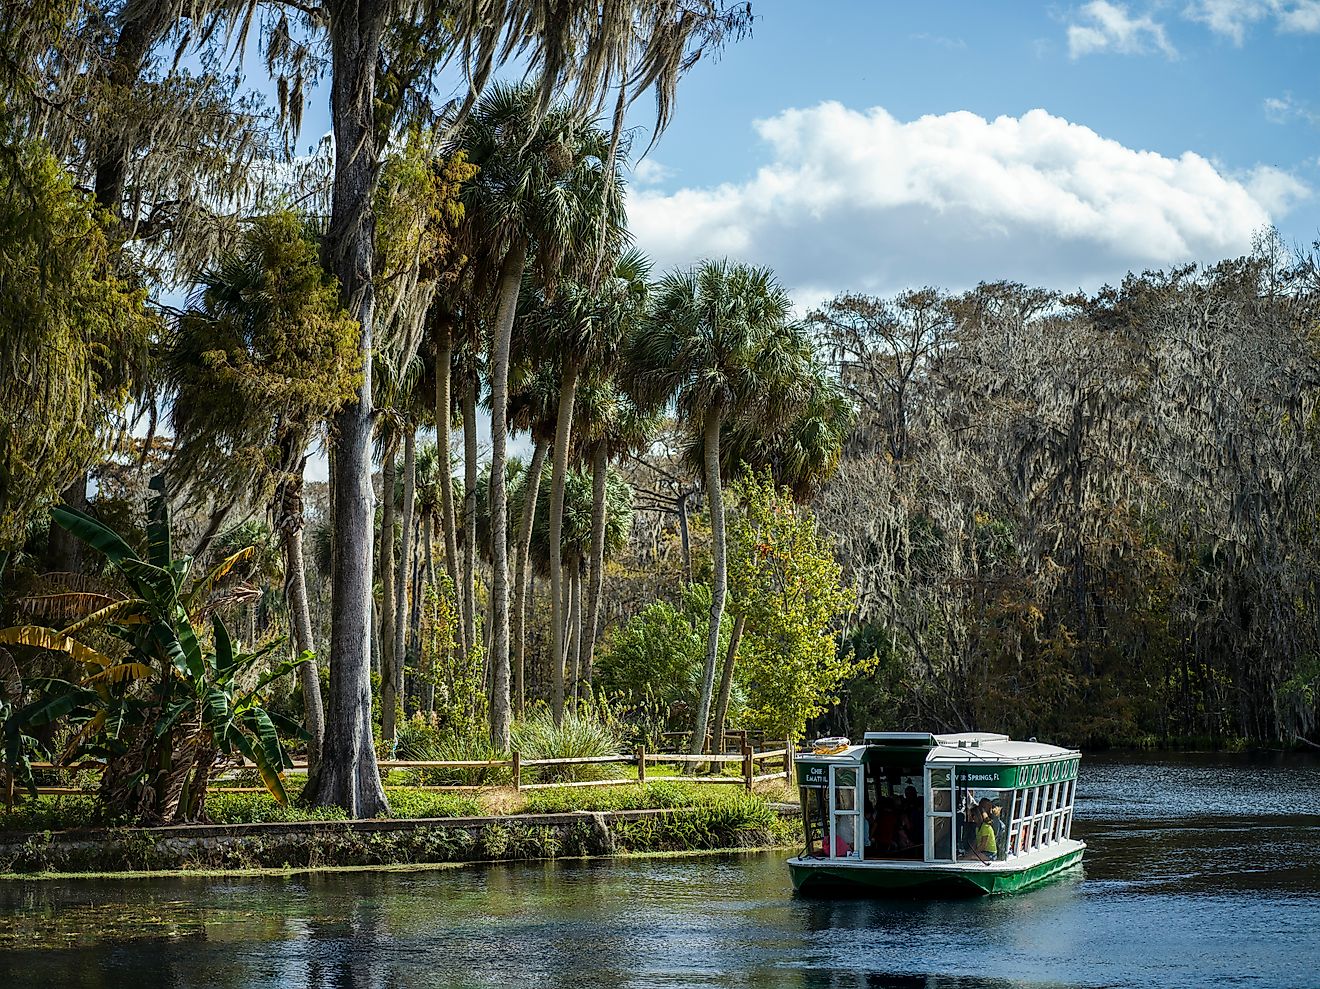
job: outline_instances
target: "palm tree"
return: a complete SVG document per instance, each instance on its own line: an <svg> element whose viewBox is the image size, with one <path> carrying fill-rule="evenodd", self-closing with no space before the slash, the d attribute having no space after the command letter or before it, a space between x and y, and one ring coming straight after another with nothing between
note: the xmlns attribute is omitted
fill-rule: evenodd
<svg viewBox="0 0 1320 989"><path fill-rule="evenodd" d="M592 382L579 393L579 419L583 427L578 433L583 462L590 464L592 482L591 545L587 560L586 587L587 594L581 644L583 679L590 686L594 664L594 649L598 631L609 519L608 486L612 463L623 455L639 451L649 444L660 428L660 416L656 410L641 408L610 379Z"/></svg>
<svg viewBox="0 0 1320 989"><path fill-rule="evenodd" d="M530 576L529 560L533 525L535 519L545 461L555 434L559 374L553 364L543 363L523 374L519 387L510 394L509 420L513 430L530 432L533 442L533 454L522 481L522 506L518 518L518 532L515 547L515 579L512 620L513 673L513 702L516 714L522 714L525 702L526 636L526 601Z"/></svg>
<svg viewBox="0 0 1320 989"><path fill-rule="evenodd" d="M700 699L690 749L696 755L703 750L710 713L721 622L727 590L727 553L720 462L721 427L745 416L771 426L782 414L782 405L792 399L780 389L799 354L784 331L792 304L769 270L725 261L704 261L698 267L668 275L655 290L650 318L631 336L627 362L635 392L645 400L661 403L675 400L681 417L701 436L704 475L711 517L713 569L710 623Z"/></svg>
<svg viewBox="0 0 1320 989"><path fill-rule="evenodd" d="M575 396L583 375L598 375L614 363L629 326L644 308L650 261L638 251L628 250L618 258L605 278L581 283L568 281L561 285L555 297L528 313L529 336L558 358L561 370L552 467L550 511L550 537L557 541L562 530L564 486L575 419ZM552 556L550 578L552 617L552 657L560 657L554 669L562 669L565 652L561 569ZM563 677L557 673L553 676L552 708L556 719L562 716L564 696Z"/></svg>
<svg viewBox="0 0 1320 989"><path fill-rule="evenodd" d="M510 712L508 514L505 472L508 431L508 387L512 330L521 284L528 264L549 296L553 296L562 273L609 249L605 239L618 234L623 224L600 226L601 211L620 211L618 185L606 174L610 137L565 107L543 108L536 89L497 86L478 105L458 134L458 144L479 171L464 189L464 201L476 250L488 257L487 271L499 272L495 280L497 302L488 345L492 445L491 494L492 507L491 666L493 676L492 745L505 749L509 742Z"/></svg>

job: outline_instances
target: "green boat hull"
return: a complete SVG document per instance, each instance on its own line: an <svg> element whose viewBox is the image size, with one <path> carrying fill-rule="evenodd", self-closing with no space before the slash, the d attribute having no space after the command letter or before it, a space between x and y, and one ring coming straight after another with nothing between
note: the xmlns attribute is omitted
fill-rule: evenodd
<svg viewBox="0 0 1320 989"><path fill-rule="evenodd" d="M912 868L855 867L824 864L806 864L795 861L788 862L795 889L804 895L841 892L857 894L911 896L942 895L993 895L1018 892L1080 864L1085 847L1068 852L1055 858L1011 871L982 869Z"/></svg>

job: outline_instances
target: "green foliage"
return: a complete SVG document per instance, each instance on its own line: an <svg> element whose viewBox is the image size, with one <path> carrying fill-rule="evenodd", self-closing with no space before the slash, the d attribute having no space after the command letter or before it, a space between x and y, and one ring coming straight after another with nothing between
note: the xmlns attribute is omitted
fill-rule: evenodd
<svg viewBox="0 0 1320 989"><path fill-rule="evenodd" d="M398 738L397 758L408 761L499 761L507 759L507 754L497 751L491 746L487 732L479 725L472 726L465 732L441 726L419 714L401 722ZM407 774L420 785L497 785L511 782L511 770L506 767L456 767L410 770Z"/></svg>
<svg viewBox="0 0 1320 989"><path fill-rule="evenodd" d="M466 654L459 647L459 610L452 582L446 573L437 573L438 585L427 585L422 602L419 679L434 691L432 724L449 736L474 738L486 734L488 704L484 688L484 654L479 647ZM406 750L402 738L397 749L401 753ZM436 742L438 735L428 743Z"/></svg>
<svg viewBox="0 0 1320 989"><path fill-rule="evenodd" d="M552 713L544 707L535 709L513 725L511 735L513 748L518 751L523 760L594 757L619 755L625 749L621 728L604 706L582 701L576 707L565 710L560 723L556 726ZM606 779L623 775L624 771L620 764L607 763L557 767L545 767L523 771L526 781L533 779L557 781Z"/></svg>
<svg viewBox="0 0 1320 989"><path fill-rule="evenodd" d="M575 811L605 811L721 805L742 795L742 791L730 785L690 784L677 781L664 780L643 784L623 783L617 786L533 790L527 798L521 813L559 813Z"/></svg>
<svg viewBox="0 0 1320 989"><path fill-rule="evenodd" d="M609 632L596 665L595 681L602 690L628 712L628 721L642 709L659 708L667 730L691 730L691 714L697 703L705 653L710 604L709 586L699 583L686 589L678 607L661 600L648 605L622 627ZM727 645L727 625L722 630L722 651Z"/></svg>
<svg viewBox="0 0 1320 989"><path fill-rule="evenodd" d="M102 431L109 417L123 409L145 368L147 345L158 323L144 308L144 292L117 273L103 223L89 197L75 190L72 180L41 143L15 139L0 121L0 277L0 554L21 544L29 517L50 503L104 450Z"/></svg>
<svg viewBox="0 0 1320 989"><path fill-rule="evenodd" d="M376 277L378 288L388 301L405 281L452 281L465 261L459 236L465 213L460 194L462 186L473 179L478 171L461 150L446 158L432 155L433 138L426 132L410 129L403 143L384 162L375 201Z"/></svg>
<svg viewBox="0 0 1320 989"><path fill-rule="evenodd" d="M748 692L747 724L775 738L798 737L808 721L837 701L837 690L848 677L867 673L873 662L851 663L836 646L835 624L848 612L854 596L843 584L842 571L828 544L819 536L811 512L795 504L788 490L777 487L767 471L737 481L734 490L740 506L730 528L730 569L731 611L747 621L739 656Z"/></svg>
<svg viewBox="0 0 1320 989"><path fill-rule="evenodd" d="M84 671L79 683L47 678L27 683L35 698L11 714L5 724L7 769L33 789L34 783L24 739L55 723L76 728L60 761L96 756L107 761L100 793L100 811L108 818L148 821L191 820L203 816L206 786L216 755L241 755L255 764L264 784L279 802L287 801L280 772L290 764L278 733L299 734L300 727L270 712L264 704L267 687L309 658L278 664L262 672L258 664L271 647L248 653L236 647L218 614L212 614L210 638L199 637L194 625L218 583L251 553L249 548L235 553L197 580L189 580L192 559L173 557L168 503L158 478L149 514L146 557L140 557L120 536L91 517L68 508L53 509L53 518L86 544L100 551L131 592L128 596L64 595L82 615L60 630L27 625L0 631L0 643L65 654ZM98 631L114 646L112 655L87 646L82 639Z"/></svg>
<svg viewBox="0 0 1320 989"><path fill-rule="evenodd" d="M176 442L172 472L200 496L211 497L217 488L259 501L269 500L281 475L297 467L309 431L352 395L362 372L357 351L358 327L342 308L338 284L321 266L316 237L294 213L282 212L250 220L239 247L202 278L200 295L180 318L165 354L166 382L174 394L171 416Z"/></svg>
<svg viewBox="0 0 1320 989"><path fill-rule="evenodd" d="M472 797L459 794L391 787L387 790L392 818L431 818L481 816L483 812L478 802Z"/></svg>
<svg viewBox="0 0 1320 989"><path fill-rule="evenodd" d="M255 793L210 793L206 802L208 819L215 824L245 824L340 820L346 817L345 811L338 807L306 808L294 802L280 803L269 794Z"/></svg>

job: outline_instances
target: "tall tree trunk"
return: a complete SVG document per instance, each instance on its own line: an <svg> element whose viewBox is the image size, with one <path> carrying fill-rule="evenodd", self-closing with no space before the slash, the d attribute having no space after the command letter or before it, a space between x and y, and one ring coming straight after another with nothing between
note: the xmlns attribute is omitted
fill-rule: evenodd
<svg viewBox="0 0 1320 989"><path fill-rule="evenodd" d="M437 386L437 453L440 463L441 522L444 541L446 567L451 583L452 592L457 600L461 585L457 540L457 526L452 484L453 468L451 422L450 412L452 405L451 389L453 344L451 327L446 325L438 329L436 370Z"/></svg>
<svg viewBox="0 0 1320 989"><path fill-rule="evenodd" d="M416 427L409 424L404 437L404 488L402 512L402 534L395 586L393 668L395 694L399 702L403 702L407 635L409 623L409 595L413 550L414 506L416 478Z"/></svg>
<svg viewBox="0 0 1320 989"><path fill-rule="evenodd" d="M410 585L408 638L405 654L415 658L420 655L421 611L425 589L429 582L427 570L422 558L423 553L429 548L430 533L429 528L419 522L414 525L412 576ZM409 711L409 698L413 698L412 711L418 711L417 671L414 667L411 681L413 689L409 690L408 670L404 665L405 680L401 690L405 714Z"/></svg>
<svg viewBox="0 0 1320 989"><path fill-rule="evenodd" d="M605 445L597 442L592 452L592 473L593 491L591 544L588 564L587 587L587 600L584 617L581 650L583 667L582 678L588 688L592 681L594 662L594 651L598 630L603 582L606 528L606 504L608 469Z"/></svg>
<svg viewBox="0 0 1320 989"><path fill-rule="evenodd" d="M688 500L690 496L690 492L683 491L678 498L678 512L681 544L685 582L690 585L693 579L691 549L688 510Z"/></svg>
<svg viewBox="0 0 1320 989"><path fill-rule="evenodd" d="M568 667L571 671L571 689L570 693L575 709L580 695L581 671L581 571L580 560L575 558L571 563L568 581L569 597L567 640Z"/></svg>
<svg viewBox="0 0 1320 989"><path fill-rule="evenodd" d="M716 751L722 751L723 734L725 727L738 649L745 626L745 615L739 613L732 628L721 677L717 702L712 725L712 743Z"/></svg>
<svg viewBox="0 0 1320 989"><path fill-rule="evenodd" d="M49 570L57 572L79 573L81 568L81 542L62 526L51 523L49 528L47 552L46 556ZM87 493L88 477L86 472L81 472L78 476L61 495L61 503L66 506L85 513L88 503Z"/></svg>
<svg viewBox="0 0 1320 989"><path fill-rule="evenodd" d="M441 588L436 585L434 570L434 550L432 545L434 525L434 519L428 516L424 530L426 561L424 585L438 596L443 593ZM421 689L421 704L428 717L434 710L434 686L431 667L428 661ZM427 598L424 590L418 593L418 625L415 640L418 644L419 656L423 651L421 645L421 605Z"/></svg>
<svg viewBox="0 0 1320 989"><path fill-rule="evenodd" d="M526 245L521 240L512 246L504 261L499 290L499 303L491 340L489 367L491 398L492 459L490 481L491 545L492 566L491 587L491 663L492 677L491 742L496 751L506 751L510 743L511 714L510 693L509 618L508 512L506 487L508 378L512 331L517 301L526 260Z"/></svg>
<svg viewBox="0 0 1320 989"><path fill-rule="evenodd" d="M295 649L298 655L315 654L315 643L308 599L303 544L305 518L302 499L304 460L300 458L295 469L287 475L276 494L277 517L276 528L280 535L284 553L285 595L289 610ZM308 769L314 772L320 759L325 730L324 714L317 659L299 666L299 679L303 690L305 726L308 736Z"/></svg>
<svg viewBox="0 0 1320 989"><path fill-rule="evenodd" d="M395 493L397 482L396 464L397 438L391 436L387 439L382 470L382 506L379 542L380 622L381 735L385 746L391 746L395 738L395 714L397 705L395 640L396 618L394 533L396 516Z"/></svg>
<svg viewBox="0 0 1320 989"><path fill-rule="evenodd" d="M478 456L476 426L477 382L475 377L466 385L462 399L464 438L464 508L463 517L465 540L463 550L462 606L462 638L465 653L470 654L477 644L475 629L475 572Z"/></svg>
<svg viewBox="0 0 1320 989"><path fill-rule="evenodd" d="M564 707L564 691L563 673L566 657L564 632L565 616L560 610L563 597L563 579L561 554L564 492L578 369L577 362L567 357L564 363L557 414L552 467L552 483L549 510L550 597L552 604L552 621L553 639L551 645L552 674L552 712L556 725L561 721Z"/></svg>
<svg viewBox="0 0 1320 989"><path fill-rule="evenodd" d="M334 573L330 692L321 765L309 777L302 799L315 806L339 805L353 818L372 817L389 812L373 747L370 678L370 631L373 499L370 451L372 428L371 356L373 352L374 300L373 278L374 224L372 201L378 176L374 82L388 4L357 5L338 0L330 6L331 102L336 153L331 222L326 247L331 269L338 278L348 310L360 323L358 351L362 376L357 397L335 416L335 454Z"/></svg>
<svg viewBox="0 0 1320 989"><path fill-rule="evenodd" d="M726 561L725 527L719 457L720 443L720 410L718 406L708 411L703 429L703 448L711 524L711 543L713 566L709 631L700 698L690 749L692 754L700 754L703 750L711 706L715 668L718 652L720 628L726 593Z"/></svg>
<svg viewBox="0 0 1320 989"><path fill-rule="evenodd" d="M524 503L515 552L515 579L513 617L513 645L514 651L513 682L513 702L516 715L522 715L525 706L526 610L530 560L530 548L540 482L548 447L546 440L537 438L534 442L533 454L525 486Z"/></svg>

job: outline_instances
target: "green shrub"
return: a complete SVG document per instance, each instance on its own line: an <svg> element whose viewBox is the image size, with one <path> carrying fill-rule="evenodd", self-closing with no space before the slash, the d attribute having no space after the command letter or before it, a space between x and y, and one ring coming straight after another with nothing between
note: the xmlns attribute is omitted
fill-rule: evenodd
<svg viewBox="0 0 1320 989"><path fill-rule="evenodd" d="M549 710L540 707L512 726L513 746L524 760L618 756L626 749L622 733L605 708L587 702L564 712L560 724L556 725ZM626 775L624 765L617 763L594 764L546 767L524 770L524 781L582 781L620 778Z"/></svg>
<svg viewBox="0 0 1320 989"><path fill-rule="evenodd" d="M508 754L494 749L484 735L437 734L427 741L419 735L409 740L408 755L400 755L400 759L415 761L491 761L508 760ZM465 767L407 770L408 781L420 785L471 785L492 786L512 783L512 769L506 766L489 767Z"/></svg>
<svg viewBox="0 0 1320 989"><path fill-rule="evenodd" d="M96 802L94 796L41 796L34 800L27 800L16 804L10 813L0 813L0 830L13 831L36 831L59 830L89 826L94 822L96 811Z"/></svg>
<svg viewBox="0 0 1320 989"><path fill-rule="evenodd" d="M412 789L391 789L386 792L393 818L428 818L479 816L483 813L480 805L472 797L458 794Z"/></svg>
<svg viewBox="0 0 1320 989"><path fill-rule="evenodd" d="M672 781L661 781L642 785L627 783L616 786L585 788L561 788L533 791L527 799L521 813L562 813L574 811L604 811L724 805L743 795L741 791L732 792L733 787L689 784Z"/></svg>
<svg viewBox="0 0 1320 989"><path fill-rule="evenodd" d="M206 805L207 815L214 824L244 824L339 820L344 819L346 815L343 809L338 807L308 808L297 806L292 801L286 806L280 806L269 793L212 793L207 796Z"/></svg>

